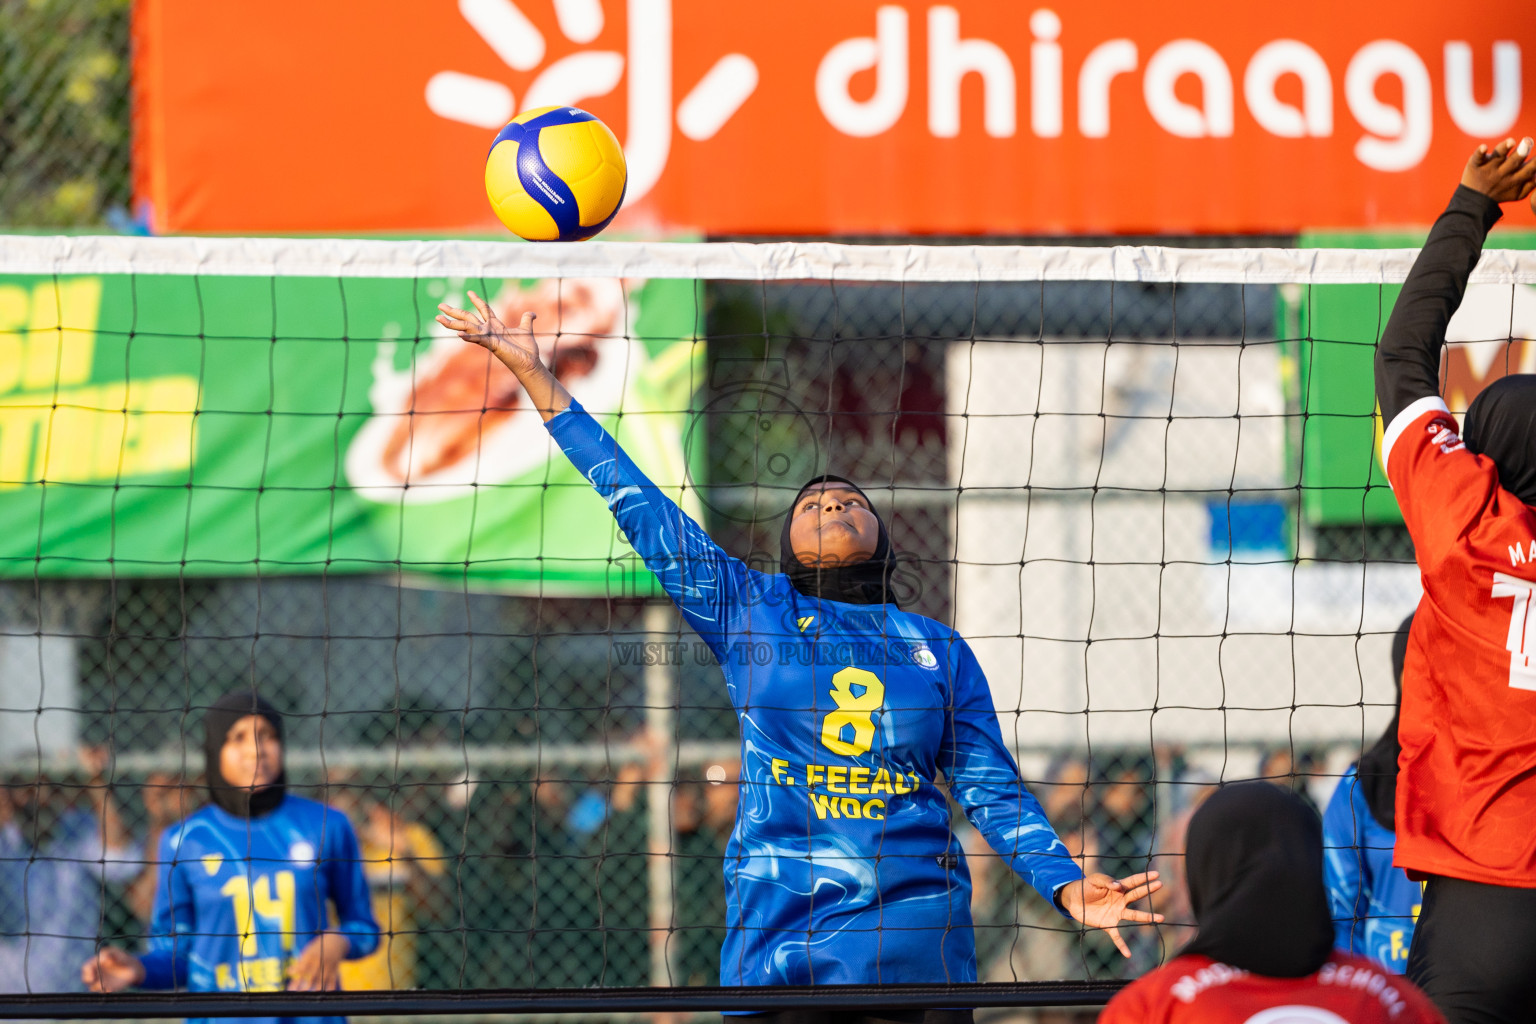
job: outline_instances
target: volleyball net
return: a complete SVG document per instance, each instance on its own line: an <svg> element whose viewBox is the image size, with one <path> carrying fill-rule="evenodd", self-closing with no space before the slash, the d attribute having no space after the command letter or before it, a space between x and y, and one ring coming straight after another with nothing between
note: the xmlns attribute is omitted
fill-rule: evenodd
<svg viewBox="0 0 1536 1024"><path fill-rule="evenodd" d="M1203 794L1222 781L1265 777L1322 803L1392 716L1391 637L1421 594L1412 551L1378 460L1371 357L1413 251L597 242L566 245L338 240L8 237L0 252L0 846L0 1003L25 1016L295 1013L623 1012L833 1005L1071 1005L1094 1002L1172 955L1193 932L1181 873L1182 825ZM755 992L718 989L725 852L742 776L735 721L713 653L680 621L596 494L553 444L509 373L432 322L437 305L474 289L508 318L532 309L551 368L644 470L732 554L776 572L781 517L803 481L824 472L858 481L889 524L904 607L956 627L986 670L1004 737L1071 853L1093 871L1163 871L1165 925L1126 929L1134 956L1064 920L1016 878L956 811L955 826L971 865L979 987ZM284 712L289 787L333 805L353 822L383 939L380 954L348 965L343 991L74 995L80 963L103 943L139 950L149 938L157 837L204 800L202 710L225 691L253 684ZM1536 254L1485 252L1448 346L1444 392L1458 411L1489 381L1536 363ZM243 987L281 989L281 977L252 974ZM61 898L36 898L44 876Z"/></svg>

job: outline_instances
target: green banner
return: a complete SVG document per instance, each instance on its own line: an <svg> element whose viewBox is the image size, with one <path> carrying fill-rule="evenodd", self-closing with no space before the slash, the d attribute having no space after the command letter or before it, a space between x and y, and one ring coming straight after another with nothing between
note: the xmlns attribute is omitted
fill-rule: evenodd
<svg viewBox="0 0 1536 1024"><path fill-rule="evenodd" d="M1321 285L1281 287L1279 337L1290 340L1285 362L1292 409L1302 413L1289 438L1293 461L1299 461L1303 517L1313 525L1353 525L1401 522L1401 516L1379 461L1380 419L1375 400L1374 357L1377 342L1401 290L1401 285ZM1447 402L1459 414L1482 387L1505 372L1536 371L1536 346L1521 339L1536 338L1536 287L1472 285L1456 321L1473 344L1448 346L1444 374ZM1314 232L1301 235L1298 245L1313 248L1414 248L1423 244L1425 232ZM1536 249L1536 231L1500 231L1488 239L1487 248Z"/></svg>
<svg viewBox="0 0 1536 1024"><path fill-rule="evenodd" d="M142 277L0 278L0 574L12 577L209 575L406 572L454 577L493 588L547 594L649 595L655 582L623 541L605 505L556 449L509 372L432 322L438 301L464 302L465 282L438 279ZM697 283L607 281L473 282L505 316L535 310L547 357L580 401L606 423L646 472L690 506L685 447L691 397L701 378Z"/></svg>

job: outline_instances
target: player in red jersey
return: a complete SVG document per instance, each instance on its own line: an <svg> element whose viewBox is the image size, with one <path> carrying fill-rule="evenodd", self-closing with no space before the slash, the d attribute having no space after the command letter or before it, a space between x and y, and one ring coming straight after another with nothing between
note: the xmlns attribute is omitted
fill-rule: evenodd
<svg viewBox="0 0 1536 1024"><path fill-rule="evenodd" d="M1427 885L1406 971L1453 1022L1536 1021L1536 616L1531 598L1536 587L1536 375L1516 373L1487 386L1469 405L1463 432L1439 395L1439 371L1448 322L1460 303L1488 230L1501 217L1500 203L1524 199L1536 189L1536 160L1529 160L1532 139L1478 148L1464 169L1460 185L1429 235L1387 323L1375 359L1376 392L1385 427L1380 455L1413 540L1425 594L1414 619L1404 666L1394 863Z"/></svg>
<svg viewBox="0 0 1536 1024"><path fill-rule="evenodd" d="M1099 1024L1435 1024L1443 1019L1420 990L1365 957L1332 950L1333 930L1324 888L1322 832L1317 816L1297 795L1267 783L1255 782L1231 785L1210 796L1190 820L1186 876L1199 933L1179 957L1128 986L1113 999L1099 1018Z"/></svg>

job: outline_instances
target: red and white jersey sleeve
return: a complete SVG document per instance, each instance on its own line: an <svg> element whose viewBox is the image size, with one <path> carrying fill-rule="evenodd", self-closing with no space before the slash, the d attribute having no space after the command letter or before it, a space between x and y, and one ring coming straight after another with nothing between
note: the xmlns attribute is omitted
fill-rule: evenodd
<svg viewBox="0 0 1536 1024"><path fill-rule="evenodd" d="M1181 956L1129 985L1114 998L1099 1017L1099 1024L1443 1024L1443 1016L1413 984L1363 957L1336 951L1318 972L1301 978L1277 978L1255 975L1200 956Z"/></svg>
<svg viewBox="0 0 1536 1024"><path fill-rule="evenodd" d="M1437 874L1496 885L1536 888L1536 607L1536 518L1532 509L1500 486L1493 461L1466 450L1456 421L1438 396L1415 401L1394 419L1383 434L1382 459L1415 546L1425 594L1414 621L1404 669L1395 863L1417 875Z"/></svg>

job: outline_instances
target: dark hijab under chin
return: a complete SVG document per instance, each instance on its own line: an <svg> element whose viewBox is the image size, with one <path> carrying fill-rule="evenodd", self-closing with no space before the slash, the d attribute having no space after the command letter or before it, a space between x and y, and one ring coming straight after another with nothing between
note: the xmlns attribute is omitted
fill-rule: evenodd
<svg viewBox="0 0 1536 1024"><path fill-rule="evenodd" d="M1303 977L1318 971L1331 954L1334 935L1324 884L1321 821L1298 795L1265 782L1247 782L1228 786L1211 795L1191 819L1188 830L1186 867L1192 907L1199 933L1185 950L1260 975L1275 977Z"/></svg>
<svg viewBox="0 0 1536 1024"><path fill-rule="evenodd" d="M1395 801L1398 773L1398 762L1401 748L1398 736L1402 695L1402 676L1413 615L1409 615L1401 624L1393 640L1391 653L1397 697L1397 703L1391 721L1375 744L1359 759L1356 776L1372 816L1383 828L1395 831Z"/></svg>
<svg viewBox="0 0 1536 1024"><path fill-rule="evenodd" d="M240 720L251 715L260 715L271 724L279 741L283 738L282 716L273 705L248 688L242 688L222 696L210 706L204 716L206 777L212 801L220 808L235 816L249 818L260 817L277 809L284 799L286 784L285 772L280 770L273 784L258 790L232 786L222 777L221 754L230 729Z"/></svg>
<svg viewBox="0 0 1536 1024"><path fill-rule="evenodd" d="M1536 373L1505 376L1484 388L1471 403L1464 418L1462 438L1470 451L1490 457L1498 469L1500 485L1528 505L1536 505Z"/></svg>
<svg viewBox="0 0 1536 1024"><path fill-rule="evenodd" d="M855 604L899 604L894 584L896 562L885 525L862 490L846 478L828 474L813 478L800 488L785 518L781 532L781 570L799 592L809 597ZM869 559L848 565L829 567L807 565L796 557L791 544L791 525L801 498L807 490L831 483L840 484L859 493L878 522L878 538L875 550Z"/></svg>

